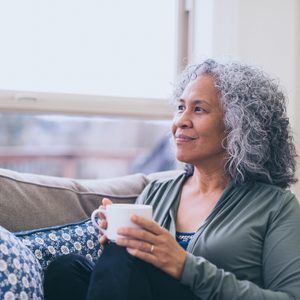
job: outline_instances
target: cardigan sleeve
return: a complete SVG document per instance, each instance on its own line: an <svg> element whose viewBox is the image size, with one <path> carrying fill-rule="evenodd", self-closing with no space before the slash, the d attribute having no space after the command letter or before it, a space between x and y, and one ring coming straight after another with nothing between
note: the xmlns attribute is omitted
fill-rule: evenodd
<svg viewBox="0 0 300 300"><path fill-rule="evenodd" d="M182 283L190 287L193 291L200 299L229 300L237 299L244 300L300 300L300 211L299 204L293 195L285 203L269 221L269 226L265 238L262 260L264 283L264 289L247 280L239 280L233 273L227 272L219 268L202 257L198 257L188 252L181 280Z"/></svg>

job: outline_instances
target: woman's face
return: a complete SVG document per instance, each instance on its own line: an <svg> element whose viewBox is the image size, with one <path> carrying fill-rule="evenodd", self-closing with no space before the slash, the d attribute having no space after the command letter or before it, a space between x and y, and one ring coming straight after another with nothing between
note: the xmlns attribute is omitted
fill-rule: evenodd
<svg viewBox="0 0 300 300"><path fill-rule="evenodd" d="M225 150L222 146L222 142L225 137L225 128L223 120L223 111L220 102L218 92L214 85L214 79L209 75L201 75L187 85L183 93L178 101L172 127L172 131L176 147L176 156L178 160L187 163L192 164L196 166L206 164L212 165L223 163L225 155Z"/></svg>

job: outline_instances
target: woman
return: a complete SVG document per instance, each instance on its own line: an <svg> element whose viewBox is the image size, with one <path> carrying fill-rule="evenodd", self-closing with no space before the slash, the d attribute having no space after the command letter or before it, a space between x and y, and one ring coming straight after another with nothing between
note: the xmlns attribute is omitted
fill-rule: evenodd
<svg viewBox="0 0 300 300"><path fill-rule="evenodd" d="M172 127L177 159L187 164L186 172L173 179L150 182L136 202L153 205L155 222L136 216L132 220L144 229L121 228L119 233L127 237L108 244L105 236L101 236L101 243L106 244L102 256L94 267L79 257L61 258L50 266L45 278L45 290L46 300L55 286L53 276L59 272L63 278L73 273L68 287L61 279L65 298L74 299L110 299L252 299L300 299L300 208L295 196L287 189L295 180L296 154L285 109L285 98L278 85L258 68L236 63L222 63L212 60L207 60L200 64L187 67L175 91L176 111ZM110 205L110 200L105 198L103 205ZM100 226L104 229L107 225L104 220Z"/></svg>

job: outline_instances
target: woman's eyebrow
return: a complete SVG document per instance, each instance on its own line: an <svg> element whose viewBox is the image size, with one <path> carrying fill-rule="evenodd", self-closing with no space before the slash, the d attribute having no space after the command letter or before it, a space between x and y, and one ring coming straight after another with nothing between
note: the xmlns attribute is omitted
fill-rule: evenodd
<svg viewBox="0 0 300 300"><path fill-rule="evenodd" d="M210 106L210 102L209 104L206 100L200 99L196 100L192 100L193 105L201 104L205 104L209 106ZM187 102L183 99L181 97L177 102L183 103Z"/></svg>

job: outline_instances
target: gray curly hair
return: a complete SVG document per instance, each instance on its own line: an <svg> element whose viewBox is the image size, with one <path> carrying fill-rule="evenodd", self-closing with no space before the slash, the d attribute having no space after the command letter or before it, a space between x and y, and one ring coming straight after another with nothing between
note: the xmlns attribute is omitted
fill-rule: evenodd
<svg viewBox="0 0 300 300"><path fill-rule="evenodd" d="M209 59L200 64L187 66L182 74L174 91L173 100L178 100L189 82L204 74L210 74L215 80L215 85L220 94L220 99L224 112L224 122L227 134L223 144L227 152L228 158L224 171L238 184L255 181L260 181L272 184L285 188L296 182L295 174L296 164L296 152L286 111L286 98L279 86L278 82L266 75L259 67L251 66L235 62L220 63L215 60ZM186 165L187 172L193 172L193 166Z"/></svg>

